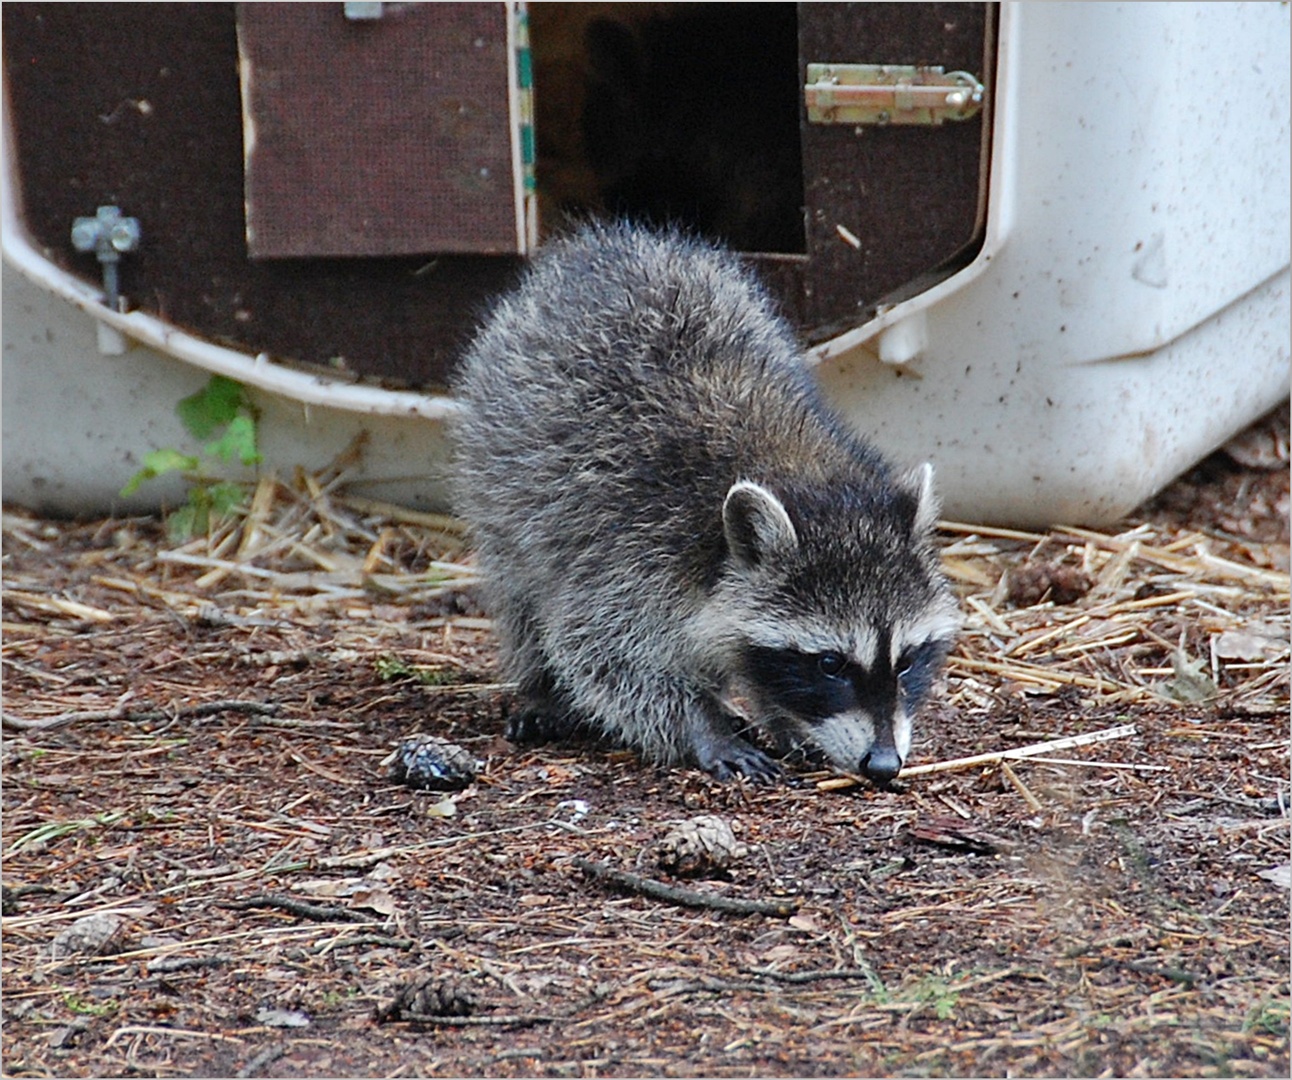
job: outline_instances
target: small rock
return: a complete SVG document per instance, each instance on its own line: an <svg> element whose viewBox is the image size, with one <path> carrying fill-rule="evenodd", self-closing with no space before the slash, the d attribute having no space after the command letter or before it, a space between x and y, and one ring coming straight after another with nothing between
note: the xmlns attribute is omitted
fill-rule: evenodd
<svg viewBox="0 0 1292 1080"><path fill-rule="evenodd" d="M79 918L65 930L56 936L51 945L51 959L59 960L78 955L88 957L113 954L122 951L124 920L118 916L107 913L100 913Z"/></svg>
<svg viewBox="0 0 1292 1080"><path fill-rule="evenodd" d="M71 1049L76 1045L82 1035L89 1030L89 1022L81 1017L67 1025L59 1027L51 1033L48 1039L48 1044L51 1049L60 1050Z"/></svg>
<svg viewBox="0 0 1292 1080"><path fill-rule="evenodd" d="M587 801L579 798L559 801L556 807L558 814L563 811L569 813L568 824L576 824L589 813L590 807Z"/></svg>
<svg viewBox="0 0 1292 1080"><path fill-rule="evenodd" d="M1225 444L1222 449L1232 460L1247 468L1266 470L1286 470L1289 459L1290 425L1287 402L1278 407Z"/></svg>

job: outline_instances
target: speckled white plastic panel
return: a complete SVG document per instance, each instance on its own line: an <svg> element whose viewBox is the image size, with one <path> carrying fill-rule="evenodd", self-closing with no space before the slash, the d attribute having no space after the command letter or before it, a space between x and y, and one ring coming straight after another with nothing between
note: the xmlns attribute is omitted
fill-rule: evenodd
<svg viewBox="0 0 1292 1080"><path fill-rule="evenodd" d="M949 517L1002 523L1107 522L1130 509L1287 395L1289 378L1289 161L1289 8L1279 4L1051 4L1004 5L987 242L974 266L823 349L819 376L855 425L901 459L934 461ZM882 362L880 355L907 360L901 367Z"/></svg>

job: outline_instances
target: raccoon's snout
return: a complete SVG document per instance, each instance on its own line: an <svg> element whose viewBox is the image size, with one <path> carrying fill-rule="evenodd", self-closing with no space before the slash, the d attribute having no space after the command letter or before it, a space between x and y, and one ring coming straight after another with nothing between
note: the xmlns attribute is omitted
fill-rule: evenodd
<svg viewBox="0 0 1292 1080"><path fill-rule="evenodd" d="M861 768L862 773L877 784L886 784L893 780L900 771L903 763L894 748L875 746L862 759Z"/></svg>

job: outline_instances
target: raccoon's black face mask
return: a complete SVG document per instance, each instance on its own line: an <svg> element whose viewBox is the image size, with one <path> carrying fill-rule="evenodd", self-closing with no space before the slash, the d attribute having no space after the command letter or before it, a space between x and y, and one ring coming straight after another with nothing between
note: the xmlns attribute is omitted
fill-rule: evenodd
<svg viewBox="0 0 1292 1080"><path fill-rule="evenodd" d="M865 518L865 525L845 535L806 523L800 530L779 498L762 486L744 481L732 487L724 507L724 527L732 560L746 572L750 593L761 597L748 607L744 638L733 659L739 671L735 679L756 723L775 739L780 749L824 758L838 768L885 784L899 773L911 745L911 720L938 673L959 622L957 610L938 573L925 537L913 530L927 527L935 512L921 505L930 497L927 473L919 472L908 504Z"/></svg>
<svg viewBox="0 0 1292 1080"><path fill-rule="evenodd" d="M742 661L746 682L761 705L782 751L797 749L811 756L823 756L840 768L865 775L881 784L897 776L910 746L910 721L930 688L945 657L947 642L932 639L900 652L894 662L889 643L881 638L880 646L869 666L839 652L806 652L795 649L746 645Z"/></svg>

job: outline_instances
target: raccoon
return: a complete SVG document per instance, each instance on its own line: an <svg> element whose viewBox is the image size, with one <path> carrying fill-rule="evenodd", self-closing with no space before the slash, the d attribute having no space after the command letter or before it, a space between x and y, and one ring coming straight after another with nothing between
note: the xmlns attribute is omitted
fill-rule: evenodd
<svg viewBox="0 0 1292 1080"><path fill-rule="evenodd" d="M759 733L776 755L829 763L884 784L898 774L911 744L911 717L934 677L960 621L929 536L938 511L928 465L900 475L825 406L790 329L735 254L679 231L604 221L587 225L541 249L515 291L499 301L466 353L454 388L463 408L456 424L455 499L477 545L486 602L501 638L504 665L525 704L507 731L513 741L536 741L586 729L635 748L656 763L694 763L719 778L771 780L780 765L744 735Z"/></svg>

